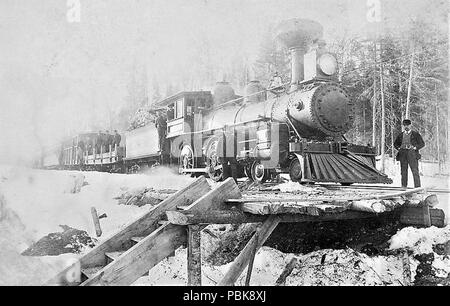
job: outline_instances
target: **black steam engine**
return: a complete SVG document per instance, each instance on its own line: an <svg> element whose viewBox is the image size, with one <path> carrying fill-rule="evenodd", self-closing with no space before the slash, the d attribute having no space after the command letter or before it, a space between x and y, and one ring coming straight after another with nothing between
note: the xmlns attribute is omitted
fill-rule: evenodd
<svg viewBox="0 0 450 306"><path fill-rule="evenodd" d="M392 183L391 179L375 168L375 153L372 147L351 144L347 142L344 135L353 125L353 104L346 90L337 80L337 62L334 56L326 51L321 39L323 30L320 24L309 20L293 19L281 23L278 28L277 38L291 51L291 84L275 84L267 90L254 80L246 87L244 96L236 96L234 90L225 82L218 82L212 93L208 91L192 92L182 92L157 103L154 108L168 113L162 142L160 132L152 125L132 131L125 136L125 156L116 162L128 169L156 164L176 164L181 174L206 174L217 182L230 174L236 177L248 176L255 181L262 182L282 173L288 173L293 181L304 182L336 182L344 184L359 183Z"/></svg>

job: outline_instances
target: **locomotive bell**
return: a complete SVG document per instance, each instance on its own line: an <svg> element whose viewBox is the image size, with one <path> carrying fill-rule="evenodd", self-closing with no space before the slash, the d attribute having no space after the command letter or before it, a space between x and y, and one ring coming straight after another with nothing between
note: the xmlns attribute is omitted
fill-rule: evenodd
<svg viewBox="0 0 450 306"><path fill-rule="evenodd" d="M245 95L244 102L248 103L259 102L266 100L266 95L265 88L261 85L259 81L255 80L249 82L245 88Z"/></svg>
<svg viewBox="0 0 450 306"><path fill-rule="evenodd" d="M308 50L309 45L323 36L323 27L317 22L306 19L291 19L278 24L276 38L283 43L290 51L291 55L291 92L297 89L300 82L304 80L304 56Z"/></svg>

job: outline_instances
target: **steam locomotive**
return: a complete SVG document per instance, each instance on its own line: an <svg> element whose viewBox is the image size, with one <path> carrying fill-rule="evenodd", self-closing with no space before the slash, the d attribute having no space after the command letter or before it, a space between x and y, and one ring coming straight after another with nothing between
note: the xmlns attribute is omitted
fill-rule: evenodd
<svg viewBox="0 0 450 306"><path fill-rule="evenodd" d="M121 146L109 149L109 153L83 152L76 154L79 149L75 141L64 152L62 167L127 172L159 164L177 165L180 173L195 175L204 174L218 182L231 174L236 177L248 177L257 182L263 182L282 173L289 174L291 180L299 182L334 182L343 184L362 183L392 183L391 179L376 169L374 148L348 143L344 135L353 125L353 103L346 89L337 80L338 65L334 55L326 51L322 38L323 28L318 22L302 19L292 19L280 23L277 29L277 38L290 50L292 71L290 84L277 84L265 90L258 81L251 81L246 87L244 96L237 96L228 82L218 82L212 92L208 91L182 92L156 103L153 110L166 113L166 128L162 131L150 125L128 132ZM84 134L76 136L80 139L90 135Z"/></svg>

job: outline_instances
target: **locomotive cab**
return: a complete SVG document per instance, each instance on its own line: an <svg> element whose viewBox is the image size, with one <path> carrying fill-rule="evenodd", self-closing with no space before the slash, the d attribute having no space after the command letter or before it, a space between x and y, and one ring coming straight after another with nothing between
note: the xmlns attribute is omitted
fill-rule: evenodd
<svg viewBox="0 0 450 306"><path fill-rule="evenodd" d="M211 108L213 101L211 93L208 91L200 91L196 92L181 92L157 103L157 109L166 109L167 113L167 138L171 138L192 132L197 129L196 125L198 120L197 116L201 116L203 110Z"/></svg>

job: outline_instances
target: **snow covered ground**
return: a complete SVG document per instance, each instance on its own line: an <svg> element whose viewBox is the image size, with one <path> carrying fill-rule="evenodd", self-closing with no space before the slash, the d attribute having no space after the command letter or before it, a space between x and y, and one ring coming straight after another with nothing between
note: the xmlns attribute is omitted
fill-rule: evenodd
<svg viewBox="0 0 450 306"><path fill-rule="evenodd" d="M91 237L96 237L90 210L94 206L99 214L106 213L108 217L101 220L103 234L100 241L122 227L136 217L151 208L147 205L140 207L129 205L119 205L115 198L127 190L142 187L152 187L156 189L179 189L189 184L193 180L186 176L181 176L165 168L156 169L149 173L136 175L113 174L92 172L34 170L2 165L0 171L0 285L29 284L38 284L54 275L57 270L79 255L67 254L54 257L32 257L20 256L21 252L48 233L61 231L60 225L67 225L74 228L87 231ZM287 285L384 285L388 284L399 285L401 281L402 265L398 257L394 256L369 257L351 250L320 250L305 255L293 254L285 254L268 247L263 247L256 256L252 281L252 285L273 285L287 263L293 257L297 257L300 261L286 281ZM413 276L417 263L412 255L433 252L432 245L450 240L450 226L442 229L432 228L425 229L405 228L392 237L391 249L406 248L412 252L410 258ZM164 260L150 272L150 276L139 279L135 284L148 285L186 285L186 249L179 249L174 257ZM204 262L204 284L216 284L227 270L230 265L214 266ZM450 270L450 262L446 256L435 254L433 265L439 275L445 276ZM422 177L423 185L441 188L449 188L447 176ZM393 177L395 186L400 186L399 165L393 165L387 168L388 174ZM449 215L448 195L439 195L440 207ZM245 272L237 283L244 283Z"/></svg>
<svg viewBox="0 0 450 306"><path fill-rule="evenodd" d="M42 261L60 268L77 255L71 254L54 257L36 258L20 256L21 252L38 240L49 233L62 231L59 225L66 225L81 230L85 230L92 238L96 236L91 214L91 207L95 207L99 214L107 213L107 217L101 220L103 234L98 240L104 239L152 207L148 205L141 207L130 205L119 205L115 198L127 190L142 187L152 187L156 189L181 189L193 180L186 176L180 176L165 168L154 169L150 173L131 175L90 172L37 170L3 165L0 168L0 259L0 284L14 284L16 280L33 284L41 279L40 275L44 269L39 269L40 273L36 273L35 269L28 269L15 278L14 271L8 263L17 261L17 267L30 265L36 267ZM76 193L72 193L75 185L79 185L80 179L84 177L85 185ZM53 275L44 272L48 279Z"/></svg>

